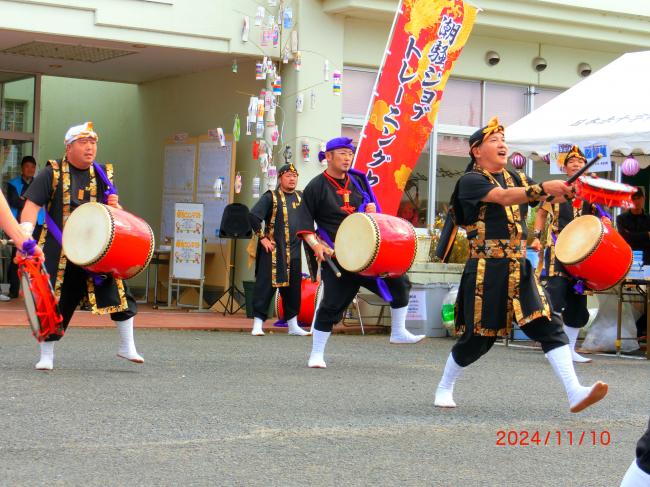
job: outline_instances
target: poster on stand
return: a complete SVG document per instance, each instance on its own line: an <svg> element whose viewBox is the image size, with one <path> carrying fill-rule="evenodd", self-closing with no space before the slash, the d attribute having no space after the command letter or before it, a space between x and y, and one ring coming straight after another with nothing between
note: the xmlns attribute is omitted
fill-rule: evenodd
<svg viewBox="0 0 650 487"><path fill-rule="evenodd" d="M174 235L172 253L172 277L176 279L201 279L203 275L204 241L203 237L204 231L204 205L199 203L176 203L174 209Z"/></svg>

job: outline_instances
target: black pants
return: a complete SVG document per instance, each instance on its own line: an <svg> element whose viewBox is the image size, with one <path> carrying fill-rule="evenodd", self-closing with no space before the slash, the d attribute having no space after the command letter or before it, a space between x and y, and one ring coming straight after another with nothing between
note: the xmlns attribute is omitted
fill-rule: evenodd
<svg viewBox="0 0 650 487"><path fill-rule="evenodd" d="M580 328L584 327L588 323L589 317L589 313L587 307L587 296L583 294L577 294L573 288L574 280L559 276L552 276L547 278L544 285L554 311L561 313L565 325L569 327Z"/></svg>
<svg viewBox="0 0 650 487"><path fill-rule="evenodd" d="M562 328L563 323L557 313L552 313L550 322L546 317L538 318L520 328L531 340L541 342L542 350L546 353L554 349L568 344L568 339ZM463 334L453 347L451 352L455 362L462 367L466 367L476 361L483 355L488 352L496 341L496 337L484 336L473 334L473 327L468 326Z"/></svg>
<svg viewBox="0 0 650 487"><path fill-rule="evenodd" d="M648 428L645 433L640 439L637 444L636 452L637 460L637 464L641 470L650 475L650 422L649 420Z"/></svg>
<svg viewBox="0 0 650 487"><path fill-rule="evenodd" d="M330 332L335 324L341 321L343 314L362 286L381 297L375 278L365 277L355 273L347 272L339 266L342 276L338 279L328 265L324 264L321 267L321 277L323 285L323 298L318 308L314 329L319 331ZM404 307L408 305L411 285L407 275L396 278L388 278L384 280L392 296L391 307L395 309Z"/></svg>
<svg viewBox="0 0 650 487"><path fill-rule="evenodd" d="M87 294L87 289L86 280L88 276L86 272L80 267L68 262L66 268L60 294L59 309L63 318L62 325L65 331L76 309L82 300ZM137 314L137 306L133 298L125 285L126 300L129 308L123 311L110 314L112 321L123 321L129 319ZM61 336L53 336L45 341L56 341L60 340Z"/></svg>
<svg viewBox="0 0 650 487"><path fill-rule="evenodd" d="M259 253L258 257L256 278L254 287L253 304L253 314L255 318L266 320L270 302L277 288L282 298L283 312L285 321L297 316L301 302L301 284L302 276L300 259L293 259L290 264L289 286L276 288L272 286L272 254L265 251L261 246L257 248Z"/></svg>
<svg viewBox="0 0 650 487"><path fill-rule="evenodd" d="M637 337L641 337L646 336L647 332L647 315L645 312L636 322L637 333Z"/></svg>
<svg viewBox="0 0 650 487"><path fill-rule="evenodd" d="M11 259L8 268L8 281L10 285L9 290L9 296L12 298L17 298L19 294L20 286L18 275L18 267L14 260L16 256L17 250L15 246L12 250Z"/></svg>

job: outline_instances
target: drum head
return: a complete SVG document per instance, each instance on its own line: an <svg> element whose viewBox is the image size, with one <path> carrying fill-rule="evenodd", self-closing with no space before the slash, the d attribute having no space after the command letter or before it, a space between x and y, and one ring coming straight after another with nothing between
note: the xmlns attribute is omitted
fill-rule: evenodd
<svg viewBox="0 0 650 487"><path fill-rule="evenodd" d="M335 243L335 254L338 261L343 268L351 272L359 272L366 269L374 260L378 252L379 240L379 233L375 222L369 215L362 213L354 213L345 218L341 224L338 230Z"/></svg>
<svg viewBox="0 0 650 487"><path fill-rule="evenodd" d="M21 287L23 292L26 311L31 329L37 338L40 334L41 328L39 319L36 310L37 308L31 288L30 283L30 279L26 273L23 273L21 277Z"/></svg>
<svg viewBox="0 0 650 487"><path fill-rule="evenodd" d="M62 241L63 251L67 258L76 265L83 266L91 265L103 257L110 245L113 237L113 224L110 212L106 206L99 203L91 202L79 206L68 218L62 233Z"/></svg>
<svg viewBox="0 0 650 487"><path fill-rule="evenodd" d="M636 188L632 186L625 184L601 178L596 178L588 176L581 176L580 180L585 184L591 187L600 189L606 191L626 193L632 193L636 192Z"/></svg>
<svg viewBox="0 0 650 487"><path fill-rule="evenodd" d="M600 242L603 234L603 225L599 219L592 215L586 215L577 218L572 221L560 232L555 245L556 256L558 260L564 264L574 264L582 261L591 254Z"/></svg>

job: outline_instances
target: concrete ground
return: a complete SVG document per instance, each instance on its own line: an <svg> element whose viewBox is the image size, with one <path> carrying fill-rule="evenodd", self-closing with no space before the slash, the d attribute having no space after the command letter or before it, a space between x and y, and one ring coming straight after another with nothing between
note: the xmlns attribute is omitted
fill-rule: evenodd
<svg viewBox="0 0 650 487"><path fill-rule="evenodd" d="M278 334L256 337L241 333L139 329L135 339L147 362L140 366L116 358L116 330L72 328L56 349L55 372L35 372L36 343L25 328L0 327L0 484L10 486L277 486L617 486L634 455L635 443L647 426L650 404L648 389L649 361L597 356L593 363L577 367L584 384L600 378L610 383L610 394L604 401L580 414L569 414L565 395L541 352L496 346L458 382L456 390L457 410L441 410L433 407L433 393L453 340L429 339L415 346L390 346L387 336L333 336L327 349L328 369L314 370L305 367L311 339ZM537 431L540 445L531 444ZM506 446L496 445L502 435Z"/></svg>

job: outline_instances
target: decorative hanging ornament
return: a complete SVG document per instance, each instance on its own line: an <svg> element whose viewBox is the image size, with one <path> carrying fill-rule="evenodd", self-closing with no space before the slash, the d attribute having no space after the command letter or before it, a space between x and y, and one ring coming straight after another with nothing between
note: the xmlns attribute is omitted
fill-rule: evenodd
<svg viewBox="0 0 650 487"><path fill-rule="evenodd" d="M304 104L304 96L302 93L298 93L296 97L296 111L297 113L301 113L303 112Z"/></svg>
<svg viewBox="0 0 650 487"><path fill-rule="evenodd" d="M638 173L640 169L638 160L631 155L625 159L621 166L621 170L625 176L633 176Z"/></svg>
<svg viewBox="0 0 650 487"><path fill-rule="evenodd" d="M222 128L218 126L217 131L217 136L219 143L221 147L224 147L226 144L225 136Z"/></svg>
<svg viewBox="0 0 650 487"><path fill-rule="evenodd" d="M258 138L262 138L264 135L264 121L262 120L258 120L256 126L256 135Z"/></svg>
<svg viewBox="0 0 650 487"><path fill-rule="evenodd" d="M276 96L281 96L282 92L282 81L280 76L277 76L274 81L273 84L273 94Z"/></svg>
<svg viewBox="0 0 650 487"><path fill-rule="evenodd" d="M283 64L288 64L289 60L290 51L288 46L285 46L282 59Z"/></svg>
<svg viewBox="0 0 650 487"><path fill-rule="evenodd" d="M513 153L510 159L513 166L517 169L522 169L525 165L527 161L527 158L521 154L517 152L516 152L514 153Z"/></svg>
<svg viewBox="0 0 650 487"><path fill-rule="evenodd" d="M329 61L327 60L324 61L323 71L324 77L324 81L329 81Z"/></svg>
<svg viewBox="0 0 650 487"><path fill-rule="evenodd" d="M223 191L224 179L223 177L217 177L213 185L213 190L215 198L221 198L222 192Z"/></svg>
<svg viewBox="0 0 650 487"><path fill-rule="evenodd" d="M260 178L257 176L255 176L252 181L252 197L257 200L260 196Z"/></svg>
<svg viewBox="0 0 650 487"><path fill-rule="evenodd" d="M294 55L294 63L296 71L300 71L301 70L302 56L300 51L296 51Z"/></svg>
<svg viewBox="0 0 650 487"><path fill-rule="evenodd" d="M274 165L270 165L268 166L267 175L268 179L267 183L268 189L273 190L276 188L277 184L277 167Z"/></svg>
<svg viewBox="0 0 650 487"><path fill-rule="evenodd" d="M301 148L303 160L303 162L310 162L310 149L309 142L306 140L302 140L301 144Z"/></svg>
<svg viewBox="0 0 650 487"><path fill-rule="evenodd" d="M258 160L260 157L260 149L261 151L260 145L260 141L256 140L255 140L252 145L252 152L253 160Z"/></svg>
<svg viewBox="0 0 650 487"><path fill-rule="evenodd" d="M238 114L236 114L235 117L233 125L233 137L235 142L239 142L240 138L241 130L241 126L240 119Z"/></svg>
<svg viewBox="0 0 650 487"><path fill-rule="evenodd" d="M238 60L234 59L232 65L232 71L233 73L237 73L238 71L238 66L237 61Z"/></svg>
<svg viewBox="0 0 650 487"><path fill-rule="evenodd" d="M334 95L340 95L341 93L342 79L342 75L340 71L335 71L332 73L333 91Z"/></svg>
<svg viewBox="0 0 650 487"><path fill-rule="evenodd" d="M261 26L265 15L265 10L263 6L258 6L256 12L254 23L255 26Z"/></svg>
<svg viewBox="0 0 650 487"><path fill-rule="evenodd" d="M250 20L248 16L244 16L243 21L242 31L241 38L242 42L247 42L249 38L250 26Z"/></svg>
<svg viewBox="0 0 650 487"><path fill-rule="evenodd" d="M263 69L263 64L260 62L256 62L256 80L264 80L266 77L265 73Z"/></svg>
<svg viewBox="0 0 650 487"><path fill-rule="evenodd" d="M545 163L550 164L550 153L548 153L543 156L542 155L542 159Z"/></svg>
<svg viewBox="0 0 650 487"><path fill-rule="evenodd" d="M242 186L242 178L240 172L237 172L235 179L234 190L236 194L239 194L241 192Z"/></svg>
<svg viewBox="0 0 650 487"><path fill-rule="evenodd" d="M284 9L283 16L283 27L286 29L291 29L292 25L292 18L293 16L292 7L289 6Z"/></svg>
<svg viewBox="0 0 650 487"><path fill-rule="evenodd" d="M298 45L298 33L295 29L291 31L290 40L291 50L293 53L297 53L299 48Z"/></svg>
<svg viewBox="0 0 650 487"><path fill-rule="evenodd" d="M277 24L273 26L272 33L272 41L273 47L278 47L279 41L280 30L278 25Z"/></svg>

